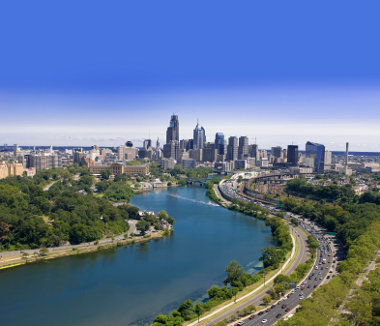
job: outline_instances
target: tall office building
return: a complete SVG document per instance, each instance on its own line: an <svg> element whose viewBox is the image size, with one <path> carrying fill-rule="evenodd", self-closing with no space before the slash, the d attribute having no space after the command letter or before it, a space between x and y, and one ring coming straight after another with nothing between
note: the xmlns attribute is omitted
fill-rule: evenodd
<svg viewBox="0 0 380 326"><path fill-rule="evenodd" d="M282 154L282 150L281 146L275 146L277 147L272 147L271 150L271 154L276 158L281 158Z"/></svg>
<svg viewBox="0 0 380 326"><path fill-rule="evenodd" d="M328 151L325 151L324 162L324 170L329 170L331 169L332 159L332 152Z"/></svg>
<svg viewBox="0 0 380 326"><path fill-rule="evenodd" d="M232 161L234 161L238 159L238 141L237 137L233 136L232 136L228 138L227 155L227 160Z"/></svg>
<svg viewBox="0 0 380 326"><path fill-rule="evenodd" d="M187 151L191 149L193 149L193 139L184 139L180 140L180 149L183 150Z"/></svg>
<svg viewBox="0 0 380 326"><path fill-rule="evenodd" d="M146 150L152 147L152 143L151 139L145 139L143 143L143 148Z"/></svg>
<svg viewBox="0 0 380 326"><path fill-rule="evenodd" d="M173 140L163 146L163 156L166 158L172 158L178 161L180 157L180 151L179 142Z"/></svg>
<svg viewBox="0 0 380 326"><path fill-rule="evenodd" d="M167 127L166 138L166 144L168 144L172 141L179 141L179 123L178 116L173 114L171 117L170 124L168 128Z"/></svg>
<svg viewBox="0 0 380 326"><path fill-rule="evenodd" d="M297 166L298 164L298 145L288 145L287 148L287 161L288 165L293 166Z"/></svg>
<svg viewBox="0 0 380 326"><path fill-rule="evenodd" d="M260 158L259 157L258 152L258 145L256 144L251 144L253 145L249 145L249 153L250 157L252 157L256 159Z"/></svg>
<svg viewBox="0 0 380 326"><path fill-rule="evenodd" d="M249 144L248 137L246 136L242 136L238 138L240 139L239 140L238 155L239 160L243 160L247 158L249 153Z"/></svg>
<svg viewBox="0 0 380 326"><path fill-rule="evenodd" d="M204 144L206 141L205 129L201 126L200 127L198 121L197 124L194 130L193 131L193 148L196 149L202 149L204 148Z"/></svg>
<svg viewBox="0 0 380 326"><path fill-rule="evenodd" d="M225 153L225 145L224 134L220 132L217 132L215 138L215 149L217 150L217 154L220 155L224 155Z"/></svg>
<svg viewBox="0 0 380 326"><path fill-rule="evenodd" d="M318 173L323 173L324 171L325 157L325 147L324 145L308 141L305 146L306 151L305 153L306 157L309 157L314 159L314 171Z"/></svg>
<svg viewBox="0 0 380 326"><path fill-rule="evenodd" d="M206 162L215 162L218 154L214 144L212 143L205 143L203 150L202 160Z"/></svg>

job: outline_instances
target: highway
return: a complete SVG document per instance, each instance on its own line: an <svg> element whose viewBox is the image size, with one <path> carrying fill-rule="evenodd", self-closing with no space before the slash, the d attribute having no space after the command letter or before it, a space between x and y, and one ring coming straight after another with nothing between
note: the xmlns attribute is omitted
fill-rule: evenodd
<svg viewBox="0 0 380 326"><path fill-rule="evenodd" d="M306 277L295 289L291 289L286 295L269 307L244 318L230 325L234 325L239 326L244 324L249 326L258 325L274 325L278 320L286 315L290 317L301 300L310 296L313 290L336 275L336 270L337 260L341 258L340 250L334 237L325 235L325 230L310 221L306 221L300 216L295 214L285 213L288 218L296 218L299 222L299 226L292 229L299 241L299 251L295 260L287 270L282 274L289 275L301 263L305 262L308 258L309 254L307 248L306 238L305 233L314 235L320 245L317 251L317 263ZM223 180L219 185L220 192L229 200L233 198L247 202L254 201L244 194L239 193L239 185L236 180ZM237 304L234 308L211 320L203 325L212 325L227 318L239 310L251 304L258 306L262 303L262 298L267 294L264 290L242 304ZM281 211L269 205L255 202L257 204L268 209L274 214ZM327 263L322 263L325 258Z"/></svg>

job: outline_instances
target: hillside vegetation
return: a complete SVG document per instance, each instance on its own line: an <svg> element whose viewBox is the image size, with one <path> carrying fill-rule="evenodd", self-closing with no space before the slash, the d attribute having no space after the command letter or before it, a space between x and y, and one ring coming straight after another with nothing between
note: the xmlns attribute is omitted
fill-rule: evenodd
<svg viewBox="0 0 380 326"><path fill-rule="evenodd" d="M28 177L9 177L0 181L0 250L9 250L57 246L68 242L75 244L101 239L102 237L125 233L129 227L127 220L130 214L136 214L136 208L127 204L114 207L110 201L121 201L128 203L134 192L126 183L106 181L95 196L93 192L94 178L88 174L86 169L68 170L56 169L39 172L33 179ZM48 190L44 192L44 186L52 184ZM80 176L74 179L75 174Z"/></svg>

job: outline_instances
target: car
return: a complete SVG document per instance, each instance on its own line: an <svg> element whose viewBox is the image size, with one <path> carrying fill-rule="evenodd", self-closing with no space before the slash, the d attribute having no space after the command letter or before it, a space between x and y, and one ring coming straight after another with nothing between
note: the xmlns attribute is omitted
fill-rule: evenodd
<svg viewBox="0 0 380 326"><path fill-rule="evenodd" d="M315 273L314 272L310 275L313 276L314 276Z"/></svg>
<svg viewBox="0 0 380 326"><path fill-rule="evenodd" d="M301 292L300 291L299 296L303 296L303 292Z"/></svg>
<svg viewBox="0 0 380 326"><path fill-rule="evenodd" d="M261 322L262 324L267 323L267 319L263 319Z"/></svg>
<svg viewBox="0 0 380 326"><path fill-rule="evenodd" d="M279 312L276 316L277 319L281 317L281 314Z"/></svg>
<svg viewBox="0 0 380 326"><path fill-rule="evenodd" d="M318 266L315 266L315 269L318 270Z"/></svg>
<svg viewBox="0 0 380 326"><path fill-rule="evenodd" d="M250 315L248 319L251 320L255 318L255 317L254 313L253 315Z"/></svg>
<svg viewBox="0 0 380 326"><path fill-rule="evenodd" d="M264 313L264 311L261 311L257 314L259 315L263 315Z"/></svg>
<svg viewBox="0 0 380 326"><path fill-rule="evenodd" d="M322 280L322 277L320 277L320 280Z"/></svg>
<svg viewBox="0 0 380 326"><path fill-rule="evenodd" d="M328 274L327 279L330 279L330 275L329 276Z"/></svg>
<svg viewBox="0 0 380 326"><path fill-rule="evenodd" d="M333 270L330 270L329 273L333 273Z"/></svg>
<svg viewBox="0 0 380 326"><path fill-rule="evenodd" d="M275 308L275 305L273 305L272 304L271 309Z"/></svg>
<svg viewBox="0 0 380 326"><path fill-rule="evenodd" d="M310 285L308 285L307 288L310 288Z"/></svg>
<svg viewBox="0 0 380 326"><path fill-rule="evenodd" d="M284 304L280 307L283 309L285 309L287 306L288 305Z"/></svg>
<svg viewBox="0 0 380 326"><path fill-rule="evenodd" d="M299 297L299 301L300 300L304 299L304 296L300 296L302 297Z"/></svg>
<svg viewBox="0 0 380 326"><path fill-rule="evenodd" d="M290 308L289 307L285 309L285 312L289 312L290 310Z"/></svg>
<svg viewBox="0 0 380 326"><path fill-rule="evenodd" d="M244 323L244 321L241 321L236 324L238 326L242 326Z"/></svg>
<svg viewBox="0 0 380 326"><path fill-rule="evenodd" d="M266 313L270 312L269 311L269 308L265 310Z"/></svg>
<svg viewBox="0 0 380 326"><path fill-rule="evenodd" d="M317 286L316 283L313 287L314 288L318 287Z"/></svg>

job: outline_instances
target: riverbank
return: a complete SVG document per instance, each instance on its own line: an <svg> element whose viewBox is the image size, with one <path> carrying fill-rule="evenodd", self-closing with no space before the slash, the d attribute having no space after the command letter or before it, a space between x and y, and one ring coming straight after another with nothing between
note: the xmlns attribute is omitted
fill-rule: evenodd
<svg viewBox="0 0 380 326"><path fill-rule="evenodd" d="M108 249L137 244L168 236L173 231L165 231L159 230L144 236L137 236L125 238L121 236L76 245L65 246L30 250L26 250L14 252L0 252L0 270L36 262L40 262L63 257L88 253Z"/></svg>

